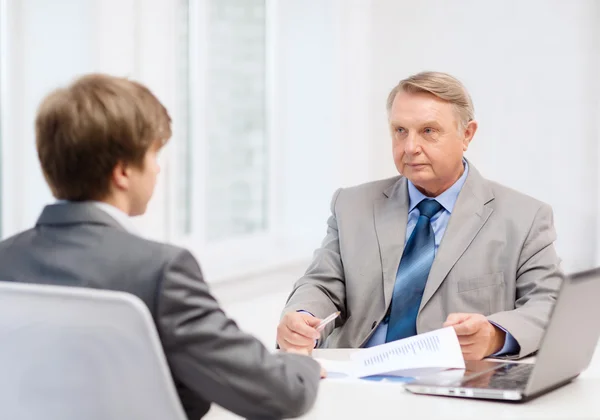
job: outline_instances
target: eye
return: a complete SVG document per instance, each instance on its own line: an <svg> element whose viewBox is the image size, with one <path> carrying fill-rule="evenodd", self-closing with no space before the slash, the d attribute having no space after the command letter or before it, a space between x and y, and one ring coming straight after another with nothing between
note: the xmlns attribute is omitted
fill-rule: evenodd
<svg viewBox="0 0 600 420"><path fill-rule="evenodd" d="M401 134L405 133L405 129L401 127L397 127L396 130L397 133Z"/></svg>
<svg viewBox="0 0 600 420"><path fill-rule="evenodd" d="M432 128L428 127L423 130L423 132L426 134L430 134L434 133L435 130Z"/></svg>

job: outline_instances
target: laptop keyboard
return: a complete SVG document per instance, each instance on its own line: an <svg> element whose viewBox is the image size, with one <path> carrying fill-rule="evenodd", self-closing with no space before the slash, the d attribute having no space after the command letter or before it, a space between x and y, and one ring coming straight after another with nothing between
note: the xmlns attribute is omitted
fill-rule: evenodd
<svg viewBox="0 0 600 420"><path fill-rule="evenodd" d="M504 389L508 390L519 389L524 389L528 381L534 365L532 364L521 364L513 363L501 367L497 369L485 372L463 382L462 386L478 388Z"/></svg>

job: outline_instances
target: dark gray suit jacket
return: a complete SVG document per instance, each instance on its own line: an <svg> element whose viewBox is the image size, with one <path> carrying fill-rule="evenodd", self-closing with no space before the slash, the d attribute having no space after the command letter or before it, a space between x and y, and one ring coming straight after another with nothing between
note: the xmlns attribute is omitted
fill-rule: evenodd
<svg viewBox="0 0 600 420"><path fill-rule="evenodd" d="M199 419L208 411L212 401L246 418L270 418L295 417L307 411L314 404L320 376L320 366L309 357L287 354L271 354L257 339L243 332L223 312L211 294L194 257L184 249L143 239L128 232L114 219L91 203L66 203L46 206L35 227L0 243L0 279L6 281L60 285L123 291L136 295L146 303L153 316L183 405L190 419Z"/></svg>

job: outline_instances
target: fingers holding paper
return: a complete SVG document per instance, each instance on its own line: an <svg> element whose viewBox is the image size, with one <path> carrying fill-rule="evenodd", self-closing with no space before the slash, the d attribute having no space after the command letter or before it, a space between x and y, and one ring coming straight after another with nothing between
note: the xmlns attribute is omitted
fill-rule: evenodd
<svg viewBox="0 0 600 420"><path fill-rule="evenodd" d="M495 353L501 349L505 339L505 332L490 323L484 315L473 313L451 313L443 325L444 327L453 326L459 341L463 355L465 360L480 360Z"/></svg>
<svg viewBox="0 0 600 420"><path fill-rule="evenodd" d="M321 320L307 313L291 312L284 315L277 329L277 342L282 350L287 350L306 351L310 354L315 346L315 341L320 337L320 333L316 329Z"/></svg>

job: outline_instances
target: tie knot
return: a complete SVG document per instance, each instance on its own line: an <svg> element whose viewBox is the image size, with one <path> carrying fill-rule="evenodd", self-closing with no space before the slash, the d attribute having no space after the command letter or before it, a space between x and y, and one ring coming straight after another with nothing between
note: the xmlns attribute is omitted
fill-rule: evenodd
<svg viewBox="0 0 600 420"><path fill-rule="evenodd" d="M433 199L431 200L425 199L418 204L417 207L421 215L422 215L430 219L432 217L438 212L439 212L442 207L440 203Z"/></svg>

